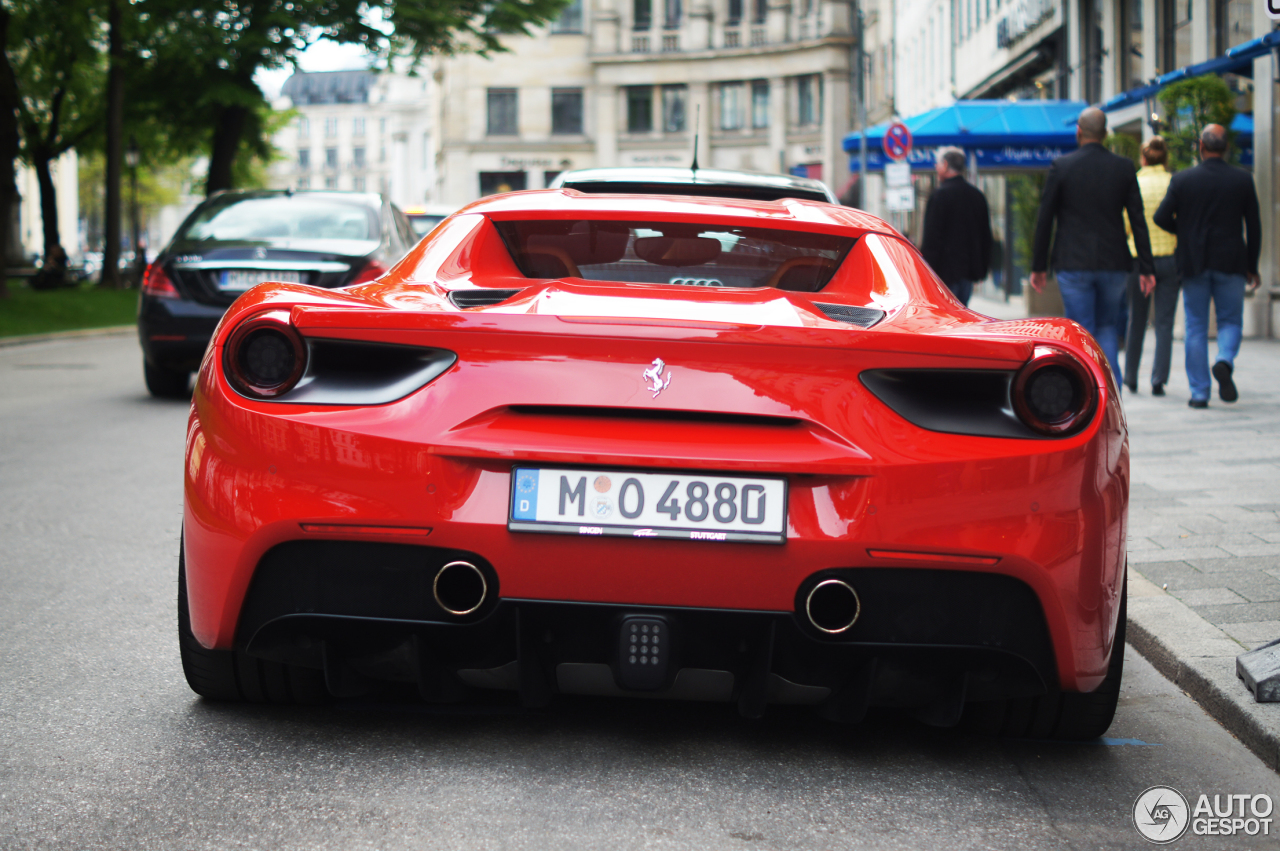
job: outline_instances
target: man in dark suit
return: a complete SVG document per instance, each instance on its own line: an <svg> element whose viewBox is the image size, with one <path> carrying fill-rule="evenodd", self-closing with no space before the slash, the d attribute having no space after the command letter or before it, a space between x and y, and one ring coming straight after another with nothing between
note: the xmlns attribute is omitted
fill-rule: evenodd
<svg viewBox="0 0 1280 851"><path fill-rule="evenodd" d="M985 278L989 270L993 238L990 226L988 206L984 194L963 177L966 161L965 152L950 146L938 152L935 168L940 181L927 203L924 220L922 253L926 261L959 300L968 306L974 283Z"/></svg>
<svg viewBox="0 0 1280 851"><path fill-rule="evenodd" d="M1127 213L1138 256L1140 285L1148 289L1155 287L1153 260L1135 166L1129 159L1110 153L1101 145L1107 134L1105 113L1091 106L1081 113L1076 124L1079 150L1053 161L1046 180L1035 231L1031 284L1036 291L1043 290L1050 258L1050 239L1055 218L1058 226L1053 243L1052 260L1067 316L1078 322L1095 337L1110 362L1118 386L1121 382L1118 359L1118 322L1126 292L1126 278L1133 266L1123 216Z"/></svg>
<svg viewBox="0 0 1280 851"><path fill-rule="evenodd" d="M1199 145L1201 164L1173 176L1166 196L1152 218L1156 225L1178 236L1175 258L1183 283L1183 295L1186 318L1185 365L1191 390L1190 407L1206 408L1212 387L1208 362L1208 309L1212 297L1217 319L1217 358L1211 373L1219 382L1219 397L1225 402L1235 402L1239 395L1231 374L1242 336L1244 289L1257 287L1261 232L1258 200L1252 177L1245 171L1231 167L1223 160L1229 136L1221 125L1207 125L1202 132Z"/></svg>

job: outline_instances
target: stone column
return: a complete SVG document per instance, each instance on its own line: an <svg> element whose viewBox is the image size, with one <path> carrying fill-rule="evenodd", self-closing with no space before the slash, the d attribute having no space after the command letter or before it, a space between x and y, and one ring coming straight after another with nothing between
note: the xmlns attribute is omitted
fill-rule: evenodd
<svg viewBox="0 0 1280 851"><path fill-rule="evenodd" d="M1213 48L1213 30L1210 24L1212 12L1209 0L1190 0L1191 6L1190 36L1191 40L1191 63L1200 63L1213 58L1216 54Z"/></svg>
<svg viewBox="0 0 1280 851"><path fill-rule="evenodd" d="M766 26L768 43L773 44L784 43L791 40L792 0L769 0Z"/></svg>
<svg viewBox="0 0 1280 851"><path fill-rule="evenodd" d="M1066 41L1067 67L1072 70L1067 79L1068 99L1075 100L1083 100L1085 91L1084 80L1083 55L1081 34L1080 0L1064 0L1063 11L1065 21L1064 36Z"/></svg>
<svg viewBox="0 0 1280 851"><path fill-rule="evenodd" d="M845 187L850 175L849 158L842 149L843 137L852 125L850 118L850 81L848 72L844 70L835 70L824 73L822 114L823 180L836 194Z"/></svg>
<svg viewBox="0 0 1280 851"><path fill-rule="evenodd" d="M619 15L615 0L595 0L591 21L591 53L607 55L621 52Z"/></svg>
<svg viewBox="0 0 1280 851"><path fill-rule="evenodd" d="M710 3L705 0L692 0L685 25L685 35L687 42L682 45L682 49L690 51L702 51L712 47L712 33L713 11Z"/></svg>
<svg viewBox="0 0 1280 851"><path fill-rule="evenodd" d="M619 126L618 105L621 94L618 88L609 84L598 84L591 89L595 102L596 130L596 167L613 167L618 165L618 142Z"/></svg>
<svg viewBox="0 0 1280 851"><path fill-rule="evenodd" d="M780 173L785 173L791 164L787 161L786 144L788 111L786 77L774 77L769 79L769 142L774 161L771 165L776 167Z"/></svg>

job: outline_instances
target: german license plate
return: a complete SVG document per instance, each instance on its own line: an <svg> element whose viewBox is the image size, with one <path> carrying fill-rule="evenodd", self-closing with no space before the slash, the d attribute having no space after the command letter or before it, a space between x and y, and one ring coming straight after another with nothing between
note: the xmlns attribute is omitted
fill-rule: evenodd
<svg viewBox="0 0 1280 851"><path fill-rule="evenodd" d="M786 533L786 479L780 478L531 467L515 467L513 471L508 528L512 531L710 541L784 543Z"/></svg>
<svg viewBox="0 0 1280 851"><path fill-rule="evenodd" d="M249 289L265 281L293 283L307 283L307 273L302 271L276 270L236 269L232 270L221 270L218 274L218 286L221 291L241 291Z"/></svg>

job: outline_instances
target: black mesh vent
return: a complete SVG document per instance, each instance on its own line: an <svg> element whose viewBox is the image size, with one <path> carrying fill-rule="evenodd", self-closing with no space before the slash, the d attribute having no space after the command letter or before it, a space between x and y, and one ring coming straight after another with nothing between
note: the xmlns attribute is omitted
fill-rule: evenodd
<svg viewBox="0 0 1280 851"><path fill-rule="evenodd" d="M863 327L871 327L883 319L886 315L885 311L873 308L813 302L813 306L817 308L832 320L850 323Z"/></svg>
<svg viewBox="0 0 1280 851"><path fill-rule="evenodd" d="M464 309L489 306L500 303L520 293L520 289L470 289L452 291L447 295L453 306Z"/></svg>

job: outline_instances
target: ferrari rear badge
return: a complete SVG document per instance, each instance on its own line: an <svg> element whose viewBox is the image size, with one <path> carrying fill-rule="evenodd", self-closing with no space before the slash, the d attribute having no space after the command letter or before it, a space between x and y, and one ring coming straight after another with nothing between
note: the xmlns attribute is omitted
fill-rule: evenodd
<svg viewBox="0 0 1280 851"><path fill-rule="evenodd" d="M655 358L650 367L643 372L643 379L647 382L651 382L646 388L652 392L654 399L671 384L672 372L667 372L664 380L663 375L666 366L662 358Z"/></svg>

